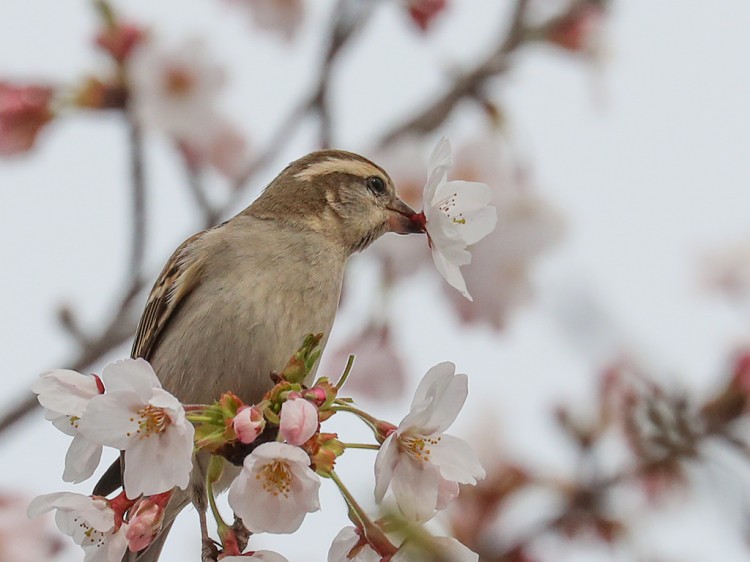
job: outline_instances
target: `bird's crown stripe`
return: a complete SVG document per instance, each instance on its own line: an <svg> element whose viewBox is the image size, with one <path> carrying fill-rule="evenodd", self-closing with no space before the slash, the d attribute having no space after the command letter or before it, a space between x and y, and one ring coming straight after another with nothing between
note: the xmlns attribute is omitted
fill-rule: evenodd
<svg viewBox="0 0 750 562"><path fill-rule="evenodd" d="M381 175L380 170L371 164L359 160L334 158L324 160L310 164L306 168L295 174L295 178L306 180L333 173L346 173L366 178L373 175Z"/></svg>

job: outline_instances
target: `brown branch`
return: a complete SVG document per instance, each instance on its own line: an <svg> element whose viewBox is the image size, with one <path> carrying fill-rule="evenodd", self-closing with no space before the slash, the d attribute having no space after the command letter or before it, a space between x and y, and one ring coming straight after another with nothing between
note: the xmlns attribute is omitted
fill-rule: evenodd
<svg viewBox="0 0 750 562"><path fill-rule="evenodd" d="M129 110L125 112L129 136L131 185L132 195L132 237L128 276L132 279L137 279L141 277L145 252L146 236L146 190L144 168L144 156L143 133L139 124Z"/></svg>
<svg viewBox="0 0 750 562"><path fill-rule="evenodd" d="M477 65L454 80L450 88L439 96L420 113L413 118L396 126L381 137L375 146L382 148L410 134L427 134L439 127L444 122L463 99L470 98L484 99L481 90L488 79L504 73L510 66L510 56L523 43L527 33L525 22L529 0L517 0L508 29L502 40L491 54Z"/></svg>

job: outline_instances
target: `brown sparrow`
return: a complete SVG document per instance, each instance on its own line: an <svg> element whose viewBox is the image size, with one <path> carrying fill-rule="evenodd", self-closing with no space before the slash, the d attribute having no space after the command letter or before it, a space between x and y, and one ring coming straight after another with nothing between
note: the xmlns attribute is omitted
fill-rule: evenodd
<svg viewBox="0 0 750 562"><path fill-rule="evenodd" d="M190 237L173 253L154 285L137 329L131 356L148 359L165 388L185 403L211 403L226 391L232 391L248 404L257 403L272 385L270 373L283 367L308 333L324 333L323 347L331 330L339 300L345 265L351 254L362 250L386 232L403 234L421 231L421 227L410 219L416 213L396 196L394 184L383 169L360 155L337 150L316 151L292 163L275 178L253 204L223 224ZM156 561L175 515L192 500L206 525L205 457L199 455L194 465L191 491L176 490L167 510L163 533L136 559L142 562ZM97 486L94 493L104 495L119 487L120 467L113 465Z"/></svg>

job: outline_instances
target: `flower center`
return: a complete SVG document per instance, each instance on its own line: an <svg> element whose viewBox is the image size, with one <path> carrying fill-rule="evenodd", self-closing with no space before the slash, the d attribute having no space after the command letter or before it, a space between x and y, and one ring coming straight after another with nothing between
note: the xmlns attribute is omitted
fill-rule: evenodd
<svg viewBox="0 0 750 562"><path fill-rule="evenodd" d="M274 496L283 495L285 499L289 497L292 475L286 463L277 460L263 466L256 475L256 479L263 480L262 485L265 490Z"/></svg>
<svg viewBox="0 0 750 562"><path fill-rule="evenodd" d="M179 97L184 96L190 92L194 85L194 77L187 71L179 67L169 68L166 73L165 80L166 89L168 93Z"/></svg>
<svg viewBox="0 0 750 562"><path fill-rule="evenodd" d="M442 200L436 205L438 210L440 211L450 218L453 223L460 224L466 224L466 220L463 216L463 213L454 214L456 205L457 193L453 193L452 195L448 196Z"/></svg>
<svg viewBox="0 0 750 562"><path fill-rule="evenodd" d="M138 411L137 418L130 418L130 422L137 422L138 427L135 433L143 439L152 435L164 432L171 422L170 418L163 409L147 404ZM132 435L129 431L126 435L129 437Z"/></svg>
<svg viewBox="0 0 750 562"><path fill-rule="evenodd" d="M431 437L413 433L404 433L399 438L400 449L419 462L429 463L430 459L431 451L430 447L435 445L441 440L441 436L435 437Z"/></svg>
<svg viewBox="0 0 750 562"><path fill-rule="evenodd" d="M95 529L85 520L80 517L74 517L74 523L83 530L83 534L80 546L93 546L100 547L104 542L104 533Z"/></svg>

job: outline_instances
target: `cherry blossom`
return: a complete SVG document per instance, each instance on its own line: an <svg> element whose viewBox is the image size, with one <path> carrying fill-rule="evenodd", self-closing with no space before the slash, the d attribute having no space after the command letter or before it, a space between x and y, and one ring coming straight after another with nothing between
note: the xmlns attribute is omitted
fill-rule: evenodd
<svg viewBox="0 0 750 562"><path fill-rule="evenodd" d="M253 443L263 430L265 426L265 420L261 410L255 406L244 406L239 409L232 422L232 426L239 441L245 444Z"/></svg>
<svg viewBox="0 0 750 562"><path fill-rule="evenodd" d="M347 526L340 531L334 539L328 553L327 562L379 562L382 558L371 546L364 541L355 527Z"/></svg>
<svg viewBox="0 0 750 562"><path fill-rule="evenodd" d="M288 443L292 445L301 445L311 438L317 430L319 425L318 412L317 408L310 402L300 397L289 396L291 397L283 403L280 414L279 435Z"/></svg>
<svg viewBox="0 0 750 562"><path fill-rule="evenodd" d="M230 505L250 532L291 533L298 529L306 514L320 509L318 494L321 479L309 468L310 458L302 449L285 443L271 442L259 446L245 458L242 471L230 486L228 497Z"/></svg>
<svg viewBox="0 0 750 562"><path fill-rule="evenodd" d="M126 533L129 525L124 522L116 523L114 511L104 498L86 496L81 494L66 492L60 492L40 496L34 499L28 507L28 517L35 517L49 511L56 510L56 523L63 533L73 538L74 542L82 547L85 553L84 562L120 562L127 549Z"/></svg>
<svg viewBox="0 0 750 562"><path fill-rule="evenodd" d="M471 263L471 255L466 248L482 239L494 229L497 221L497 213L495 208L488 205L492 198L492 192L486 184L454 180L447 181L447 173L452 164L451 148L447 139L443 138L434 149L429 160L429 175L424 190L424 214L434 262L437 269L447 282L467 298L471 300L459 267Z"/></svg>
<svg viewBox="0 0 750 562"><path fill-rule="evenodd" d="M153 495L170 490L175 486L184 489L188 486L191 471L194 429L186 419L184 409L176 398L164 390L149 363L141 358L118 361L103 368L102 377L107 393L93 398L89 401L79 426L79 432L92 441L125 451L124 487L129 498L136 498L141 495Z"/></svg>
<svg viewBox="0 0 750 562"><path fill-rule="evenodd" d="M558 243L564 232L564 222L558 210L539 193L524 171L519 169L512 156L513 147L495 131L487 131L465 142L456 153L455 174L472 181L486 182L492 190L492 204L497 210L498 217L496 229L472 247L472 262L461 269L466 285L475 302L471 303L446 287L446 294L464 322L485 323L497 329L503 328L510 313L533 297L531 278L532 268L542 256Z"/></svg>
<svg viewBox="0 0 750 562"><path fill-rule="evenodd" d="M159 129L182 142L194 142L203 146L205 135L215 128L217 120L216 107L218 95L224 83L224 71L211 58L203 42L195 39L168 48L154 40L144 40L133 52L128 68L134 110L137 118L145 126Z"/></svg>
<svg viewBox="0 0 750 562"><path fill-rule="evenodd" d="M20 86L0 81L0 156L6 156L18 154L28 151L32 148L40 131L53 117L50 105L53 93L52 88L41 86Z"/></svg>
<svg viewBox="0 0 750 562"><path fill-rule="evenodd" d="M103 391L94 377L86 376L74 371L61 369L42 374L39 379L32 384L31 390L37 394L39 403L45 408L45 417L62 432L74 437L65 458L64 481L78 483L88 479L98 466L101 457L102 445L89 440L78 432L79 424L89 400Z"/></svg>
<svg viewBox="0 0 750 562"><path fill-rule="evenodd" d="M432 562L436 560L435 555L436 552L440 553L440 560L444 560L452 562L478 562L479 556L453 537L431 537L428 544L408 542L400 548L397 554L392 558L392 562Z"/></svg>
<svg viewBox="0 0 750 562"><path fill-rule="evenodd" d="M409 413L383 443L378 453L375 464L376 487L375 491L376 501L381 502L389 486L393 491L398 507L407 517L416 521L423 521L432 517L436 510L446 505L457 493L456 483L471 484L484 477L485 472L470 446L461 439L443 433L455 420L466 399L468 379L465 374L455 374L455 365L448 361L437 365L429 370L418 386Z"/></svg>

